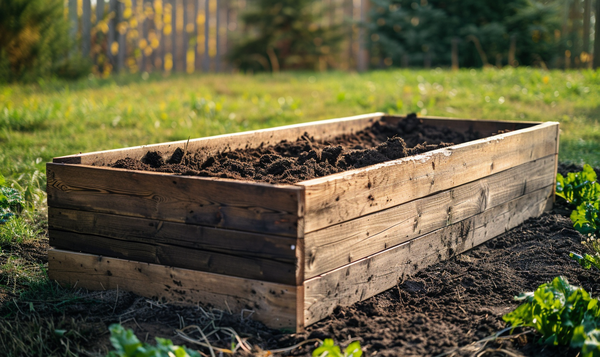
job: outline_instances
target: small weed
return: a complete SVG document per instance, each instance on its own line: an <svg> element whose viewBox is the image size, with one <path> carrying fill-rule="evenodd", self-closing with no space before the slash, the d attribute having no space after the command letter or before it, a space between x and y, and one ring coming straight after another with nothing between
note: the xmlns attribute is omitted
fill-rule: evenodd
<svg viewBox="0 0 600 357"><path fill-rule="evenodd" d="M186 347L173 345L171 340L156 337L156 346L141 342L135 335L133 330L124 328L119 324L114 324L109 327L111 334L110 340L115 349L108 354L108 357L143 357L147 356L166 357L174 356L181 357L201 357L200 353L186 348Z"/></svg>
<svg viewBox="0 0 600 357"><path fill-rule="evenodd" d="M322 344L313 351L312 356L315 357L358 357L362 356L363 352L359 341L355 341L349 344L342 353L340 346L335 345L333 339L325 339Z"/></svg>

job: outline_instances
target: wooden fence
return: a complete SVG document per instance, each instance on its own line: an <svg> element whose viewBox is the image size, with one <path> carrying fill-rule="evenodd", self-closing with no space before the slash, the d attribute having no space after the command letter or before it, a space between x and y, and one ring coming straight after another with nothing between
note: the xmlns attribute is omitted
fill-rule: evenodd
<svg viewBox="0 0 600 357"><path fill-rule="evenodd" d="M94 63L94 73L107 76L114 71L146 72L157 71L217 72L233 70L225 58L233 42L244 30L239 20L241 13L250 5L252 0L67 0L65 11L72 25L71 34L80 44L83 56L90 56ZM341 26L346 34L341 53L334 65L328 62L327 66L345 70L351 69L362 70L367 69L369 59L362 39L364 30L357 24L364 19L368 10L368 0L325 0L315 2L313 9L322 20L317 26Z"/></svg>

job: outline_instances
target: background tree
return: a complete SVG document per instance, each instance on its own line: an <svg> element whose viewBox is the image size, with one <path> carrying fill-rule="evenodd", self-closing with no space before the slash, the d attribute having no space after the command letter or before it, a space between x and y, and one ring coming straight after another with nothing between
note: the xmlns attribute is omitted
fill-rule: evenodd
<svg viewBox="0 0 600 357"><path fill-rule="evenodd" d="M459 62L461 66L476 67L491 64L505 65L514 58L519 64L528 65L553 62L557 57L559 41L554 34L560 27L557 6L547 5L530 0L507 0L503 1L485 0L372 0L371 22L367 25L371 35L370 42L373 53L385 60L385 63L399 65L403 64L420 66L426 64L447 66L451 64L452 38L458 39Z"/></svg>
<svg viewBox="0 0 600 357"><path fill-rule="evenodd" d="M82 59L80 55L71 52L73 42L69 37L69 25L64 16L64 2L60 0L1 0L0 5L0 81L13 81L17 80L28 81L41 77L56 76L73 78L88 73L90 68L88 62Z"/></svg>
<svg viewBox="0 0 600 357"><path fill-rule="evenodd" d="M238 39L228 57L233 64L245 71L275 71L291 69L322 69L331 61L332 55L336 52L342 37L337 27L320 27L321 19L313 10L314 0L257 0L251 9L242 16L245 37Z"/></svg>

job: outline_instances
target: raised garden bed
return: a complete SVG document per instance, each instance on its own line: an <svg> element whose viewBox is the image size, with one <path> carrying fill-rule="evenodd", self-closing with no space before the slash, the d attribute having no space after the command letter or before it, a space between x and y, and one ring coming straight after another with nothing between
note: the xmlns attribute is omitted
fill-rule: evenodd
<svg viewBox="0 0 600 357"><path fill-rule="evenodd" d="M395 124L405 118L378 113L362 116L179 142L61 157L47 165L50 239L49 268L50 277L63 283L94 289L124 289L143 295L195 304L199 302L230 311L253 310L253 318L273 327L298 330L329 315L337 305L348 305L367 298L396 285L399 278L478 245L544 211L552 206L558 148L558 123L527 123L431 118L419 118L425 124L479 134L480 139L416 155L292 184L277 184L119 169L103 166L126 158L141 159L150 151L159 151L167 157L183 146L189 152L201 151L211 155L227 149L254 148L293 140L307 134L317 140L331 140L337 136L359 131L377 121Z"/></svg>

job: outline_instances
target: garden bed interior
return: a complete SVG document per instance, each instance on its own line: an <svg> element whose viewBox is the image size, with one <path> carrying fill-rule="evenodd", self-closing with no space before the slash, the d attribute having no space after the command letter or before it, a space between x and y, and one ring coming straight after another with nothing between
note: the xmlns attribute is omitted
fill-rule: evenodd
<svg viewBox="0 0 600 357"><path fill-rule="evenodd" d="M319 141L362 130L378 121L394 124L406 118L377 113L365 115L199 139L60 157L47 164L50 249L48 270L50 278L69 285L91 289L120 289L174 302L199 303L228 311L245 313L271 327L299 330L329 315L337 305L350 305L396 285L398 280L438 261L449 258L482 243L552 207L558 154L558 123L507 122L420 117L421 123L479 134L480 139L386 162L292 184L274 184L111 168L106 165L125 158L141 159L151 150L170 156L178 149L209 154L275 144L283 140L294 140L306 134Z"/></svg>

